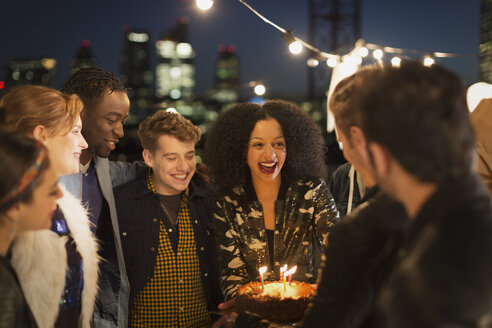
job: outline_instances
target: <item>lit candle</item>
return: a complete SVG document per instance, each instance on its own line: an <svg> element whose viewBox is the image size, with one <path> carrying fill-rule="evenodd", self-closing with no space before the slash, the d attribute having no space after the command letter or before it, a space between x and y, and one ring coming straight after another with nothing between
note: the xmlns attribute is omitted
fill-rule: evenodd
<svg viewBox="0 0 492 328"><path fill-rule="evenodd" d="M264 266L260 268L259 269L260 280L261 284L262 290L264 290L264 286L263 275L267 270L267 266Z"/></svg>
<svg viewBox="0 0 492 328"><path fill-rule="evenodd" d="M286 278L284 274L284 273L287 269L287 264L286 264L280 268L280 279L283 280L284 286L284 291L286 291Z"/></svg>
<svg viewBox="0 0 492 328"><path fill-rule="evenodd" d="M284 275L288 275L289 277L289 286L291 285L292 277L292 275L296 272L297 268L297 265L295 265L295 266L288 270L289 271L284 272Z"/></svg>

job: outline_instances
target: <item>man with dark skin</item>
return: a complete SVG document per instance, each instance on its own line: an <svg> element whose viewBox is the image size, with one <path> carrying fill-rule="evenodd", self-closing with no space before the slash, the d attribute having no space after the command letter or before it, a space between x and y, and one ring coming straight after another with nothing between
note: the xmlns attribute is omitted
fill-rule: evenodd
<svg viewBox="0 0 492 328"><path fill-rule="evenodd" d="M135 167L128 163L116 162L109 162L108 157L124 134L123 125L129 113L129 101L125 87L115 75L103 69L96 67L90 67L81 69L72 75L65 84L62 91L71 94L75 93L81 98L84 104L84 108L81 114L82 126L82 133L88 144L88 148L84 149L80 157L80 173L62 177L60 181L69 191L81 198L87 207L93 226L93 230L100 241L101 248L100 255L103 259L112 258L116 261L102 261L100 267L100 287L94 314L94 327L126 327L128 323L128 297L129 287L123 255L119 228L113 193L113 187L135 178Z"/></svg>

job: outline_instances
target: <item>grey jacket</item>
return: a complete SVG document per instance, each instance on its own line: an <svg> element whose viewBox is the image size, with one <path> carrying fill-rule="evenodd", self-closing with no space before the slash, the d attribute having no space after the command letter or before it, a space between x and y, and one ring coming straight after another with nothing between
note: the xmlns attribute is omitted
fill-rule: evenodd
<svg viewBox="0 0 492 328"><path fill-rule="evenodd" d="M139 162L132 164L125 162L116 162L108 161L108 158L94 157L95 167L101 192L108 205L109 209L115 245L119 275L119 284L117 312L113 314L117 321L110 320L101 313L97 306L94 313L94 326L98 328L101 327L128 327L128 312L129 284L126 271L121 243L120 234L113 192L113 188L136 177L136 173L143 164ZM60 177L59 181L67 190L80 199L82 194L82 173L78 173ZM101 278L103 278L105 272L101 272Z"/></svg>

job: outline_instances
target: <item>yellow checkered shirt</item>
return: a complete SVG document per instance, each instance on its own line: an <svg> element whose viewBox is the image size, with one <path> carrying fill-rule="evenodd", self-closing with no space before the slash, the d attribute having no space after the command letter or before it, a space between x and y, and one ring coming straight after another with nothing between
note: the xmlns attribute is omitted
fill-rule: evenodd
<svg viewBox="0 0 492 328"><path fill-rule="evenodd" d="M173 251L169 237L164 224L160 221L160 227L158 251L153 275L142 290L135 296L130 321L131 327L183 327L198 328L211 326L211 318L207 309L207 303L202 283L199 263L188 204L188 189L183 197L178 216L179 232L177 254Z"/></svg>

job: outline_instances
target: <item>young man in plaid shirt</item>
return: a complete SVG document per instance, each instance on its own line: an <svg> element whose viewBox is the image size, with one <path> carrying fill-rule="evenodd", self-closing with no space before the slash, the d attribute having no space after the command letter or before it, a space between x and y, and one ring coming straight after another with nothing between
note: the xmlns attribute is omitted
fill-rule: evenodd
<svg viewBox="0 0 492 328"><path fill-rule="evenodd" d="M213 320L209 311L217 308L217 304L221 302L222 296L218 283L218 267L212 220L212 211L214 191L213 186L196 171L195 146L200 138L200 129L179 114L165 111L160 111L140 123L139 135L143 148L143 157L149 169L138 176L135 180L115 188L114 192L126 267L130 283L130 327L210 327Z"/></svg>

